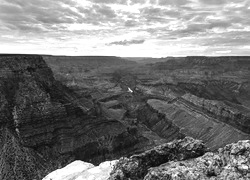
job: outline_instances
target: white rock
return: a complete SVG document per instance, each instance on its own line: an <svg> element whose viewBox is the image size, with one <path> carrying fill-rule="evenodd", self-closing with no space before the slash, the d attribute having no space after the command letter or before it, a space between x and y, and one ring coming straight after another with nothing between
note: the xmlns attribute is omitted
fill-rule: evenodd
<svg viewBox="0 0 250 180"><path fill-rule="evenodd" d="M45 180L66 180L71 178L85 170L95 167L93 164L84 162L78 160L71 163L63 168L56 170L52 172L44 178L42 179Z"/></svg>
<svg viewBox="0 0 250 180"><path fill-rule="evenodd" d="M113 167L113 165L118 161L116 160L112 161L107 161L102 163L98 166L95 166L89 163L87 163L80 161L75 161L65 167L61 169L59 169L51 173L42 180L104 180L108 179L110 173Z"/></svg>

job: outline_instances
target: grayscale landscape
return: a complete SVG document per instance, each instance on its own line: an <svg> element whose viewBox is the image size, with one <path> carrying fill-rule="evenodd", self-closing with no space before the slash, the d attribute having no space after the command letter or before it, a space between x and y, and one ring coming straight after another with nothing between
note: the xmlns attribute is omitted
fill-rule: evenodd
<svg viewBox="0 0 250 180"><path fill-rule="evenodd" d="M68 0L57 1L38 0L1 0L0 6L0 180L201 180L245 180L250 179L250 17L250 0L219 0L215 1L197 0Z"/></svg>

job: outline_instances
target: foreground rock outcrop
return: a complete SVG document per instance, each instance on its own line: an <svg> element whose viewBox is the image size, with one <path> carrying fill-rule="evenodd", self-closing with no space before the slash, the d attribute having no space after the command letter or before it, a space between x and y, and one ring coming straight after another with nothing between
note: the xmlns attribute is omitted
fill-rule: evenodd
<svg viewBox="0 0 250 180"><path fill-rule="evenodd" d="M208 152L202 155L206 150L203 143L200 141L195 140L191 138L184 138L186 139L171 142L153 149L142 154L132 156L129 158L121 158L115 166L111 174L110 180L142 179L147 180L163 180L161 179L178 180L186 179L193 180L198 180L202 179L207 180L211 179L216 180L223 179L250 179L250 140L240 141L239 142L227 145L223 148L221 148L215 152Z"/></svg>
<svg viewBox="0 0 250 180"><path fill-rule="evenodd" d="M165 162L172 161L178 161L197 157L202 155L207 151L204 145L201 141L197 140L188 137L181 140L176 140L166 144L161 145L153 149L141 154L131 156L130 158L122 158L116 163L114 168L109 179L110 180L137 180L142 179L148 172L148 168L158 166Z"/></svg>
<svg viewBox="0 0 250 180"><path fill-rule="evenodd" d="M198 158L184 161L173 162L169 162L158 167L154 167L150 169L148 174L145 176L144 180L159 180L163 179L176 180L184 179L197 180L203 179L204 180L214 179L213 180L238 179L245 180L250 179L250 139L245 141L239 141L238 143L230 144L224 147L225 148L221 148L216 152L209 152L202 156Z"/></svg>
<svg viewBox="0 0 250 180"><path fill-rule="evenodd" d="M47 176L42 180L107 180L168 180L227 180L231 179L233 180L238 179L245 180L250 179L250 140L240 141L236 143L230 144L213 152L206 152L207 150L202 141L191 139L193 138L187 137L181 140L176 140L156 147L143 153L127 157L120 158L119 160L109 161L102 163L98 166L95 166L91 164L80 161L76 161L61 169L54 171Z"/></svg>
<svg viewBox="0 0 250 180"><path fill-rule="evenodd" d="M65 167L52 172L44 178L42 179L45 180L92 180L104 180L108 178L113 166L117 161L118 160L113 160L115 161L108 161L104 162L97 166L92 165L94 164L84 162L82 161L75 161Z"/></svg>

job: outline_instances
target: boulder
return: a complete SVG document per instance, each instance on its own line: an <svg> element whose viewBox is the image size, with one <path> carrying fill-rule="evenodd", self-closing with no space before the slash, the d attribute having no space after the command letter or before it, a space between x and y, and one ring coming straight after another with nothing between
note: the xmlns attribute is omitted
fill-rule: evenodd
<svg viewBox="0 0 250 180"><path fill-rule="evenodd" d="M113 160L115 161L107 161L100 164L98 165L100 166L95 166L92 164L81 161L75 161L65 167L52 172L44 178L42 179L45 180L104 180L108 179L108 178L113 166L117 161L118 160Z"/></svg>
<svg viewBox="0 0 250 180"><path fill-rule="evenodd" d="M158 167L154 167L150 169L148 173L143 180L153 180L151 179L158 180L164 179L175 180L185 179L194 180L198 180L202 179L204 180L208 180L240 179L245 180L250 179L250 140L246 140L244 141L239 141L239 142L227 145L223 148L221 148L215 152L209 152L200 157L195 159L191 159L184 161L173 162L173 161L169 162Z"/></svg>
<svg viewBox="0 0 250 180"><path fill-rule="evenodd" d="M206 152L206 148L202 142L203 141L195 140L189 137L187 137L181 140L176 140L156 147L152 149L140 154L134 155L128 158L124 157L120 159L115 165L111 173L109 180L138 180L143 178L148 172L149 168L158 166L166 162L173 161L178 161L198 157L202 155Z"/></svg>

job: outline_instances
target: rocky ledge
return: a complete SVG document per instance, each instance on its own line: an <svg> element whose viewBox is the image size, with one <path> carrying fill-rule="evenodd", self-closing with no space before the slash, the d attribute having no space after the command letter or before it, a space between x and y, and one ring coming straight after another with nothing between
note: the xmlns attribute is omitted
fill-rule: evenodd
<svg viewBox="0 0 250 180"><path fill-rule="evenodd" d="M111 161L107 161L102 163L98 166L94 166L93 164L77 160L78 161L75 161L65 167L52 172L44 178L42 179L45 180L103 180L108 178L113 166L117 161L118 160Z"/></svg>
<svg viewBox="0 0 250 180"><path fill-rule="evenodd" d="M114 168L111 173L109 180L135 180L142 179L148 172L151 167L155 167L160 165L166 162L173 161L178 161L198 157L204 154L206 151L205 145L201 141L193 139L189 137L187 137L181 140L176 140L156 147L141 154L131 156L130 158L122 158L115 164Z"/></svg>
<svg viewBox="0 0 250 180"><path fill-rule="evenodd" d="M244 141L240 141L237 143L227 145L223 148L221 148L215 152L209 152L198 158L184 161L172 162L165 163L158 167L154 167L150 169L148 173L144 178L144 180L152 180L152 179L156 180L165 179L178 180L183 179L198 180L202 179L205 180L214 179L212 180L239 179L243 180L250 179L250 140L246 140Z"/></svg>
<svg viewBox="0 0 250 180"><path fill-rule="evenodd" d="M118 160L110 161L105 162L96 167L92 164L79 161L75 161L66 167L53 172L44 178L44 180L55 180L59 179L68 180L85 180L89 179L112 180L178 180L212 180L239 179L244 180L250 179L250 140L240 141L236 143L230 144L213 152L207 152L207 149L202 141L187 137L181 140L176 140L169 143L163 144L145 152L140 154L134 155L130 157L123 157Z"/></svg>
<svg viewBox="0 0 250 180"><path fill-rule="evenodd" d="M185 139L172 142L158 147L139 155L136 155L129 158L123 158L118 161L111 174L110 180L126 180L130 179L157 180L166 179L173 180L190 179L188 180L209 179L250 179L250 140L240 141L237 143L227 145L223 148L218 149L216 152L209 152L205 153L206 148L202 142L191 138L185 138ZM194 158L199 156L201 157Z"/></svg>

